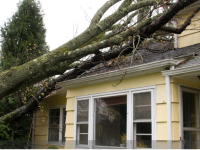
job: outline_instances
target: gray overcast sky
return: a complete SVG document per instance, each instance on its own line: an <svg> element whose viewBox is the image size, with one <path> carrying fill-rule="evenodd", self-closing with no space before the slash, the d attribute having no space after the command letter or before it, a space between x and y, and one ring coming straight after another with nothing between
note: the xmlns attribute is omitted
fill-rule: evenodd
<svg viewBox="0 0 200 150"><path fill-rule="evenodd" d="M88 27L90 19L92 18L95 13L107 0L40 0L45 16L44 15L44 20L45 28L47 29L46 36L46 41L50 48L52 50L63 44L73 37L75 33L77 26L78 28L78 32L76 35L81 33L82 32ZM20 0L1 0L0 11L0 26L3 26L4 22L9 18L16 12L17 8L17 4ZM112 8L109 12L113 12L116 8ZM88 16L90 17L85 17Z"/></svg>

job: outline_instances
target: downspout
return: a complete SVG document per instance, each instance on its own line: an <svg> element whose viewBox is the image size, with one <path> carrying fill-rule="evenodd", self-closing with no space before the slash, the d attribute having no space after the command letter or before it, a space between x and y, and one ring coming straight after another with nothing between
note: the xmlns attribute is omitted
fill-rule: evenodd
<svg viewBox="0 0 200 150"><path fill-rule="evenodd" d="M165 76L166 86L166 90L167 106L167 147L168 149L172 149L172 130L171 115L171 93L170 82L170 78L169 76Z"/></svg>
<svg viewBox="0 0 200 150"><path fill-rule="evenodd" d="M34 131L35 127L35 109L33 112L33 119L32 132L32 149L34 149L34 135L35 129Z"/></svg>

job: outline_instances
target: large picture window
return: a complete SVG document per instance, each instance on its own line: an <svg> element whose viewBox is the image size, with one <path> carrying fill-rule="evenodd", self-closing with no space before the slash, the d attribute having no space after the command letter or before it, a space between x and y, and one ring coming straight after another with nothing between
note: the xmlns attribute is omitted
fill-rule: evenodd
<svg viewBox="0 0 200 150"><path fill-rule="evenodd" d="M49 109L49 114L48 131L48 143L52 143L60 145L64 145L65 139L65 121L66 115L65 106L57 106L59 107L54 107Z"/></svg>
<svg viewBox="0 0 200 150"><path fill-rule="evenodd" d="M76 97L75 120L76 120L75 125L74 131L75 131L74 137L76 141L74 145L75 148L155 148L151 141L155 139L156 132L155 134L155 109L151 109L155 106L155 99L153 95L155 88L154 86L151 87L144 88L138 89L131 89L122 91L105 93L90 95L82 97Z"/></svg>
<svg viewBox="0 0 200 150"><path fill-rule="evenodd" d="M95 145L98 146L104 146L125 147L126 141L126 135L127 105L127 96L119 96L115 97L99 98L95 99L95 130Z"/></svg>

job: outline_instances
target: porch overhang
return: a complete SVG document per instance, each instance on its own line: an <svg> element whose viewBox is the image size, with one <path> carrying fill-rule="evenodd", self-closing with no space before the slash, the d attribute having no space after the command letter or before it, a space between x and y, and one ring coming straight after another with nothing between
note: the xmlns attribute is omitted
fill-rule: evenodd
<svg viewBox="0 0 200 150"><path fill-rule="evenodd" d="M166 77L166 76L170 76L172 78L179 78L195 82L200 83L200 81L198 77L199 75L200 77L200 64L196 65L180 68L174 69L165 71L161 71L162 75Z"/></svg>

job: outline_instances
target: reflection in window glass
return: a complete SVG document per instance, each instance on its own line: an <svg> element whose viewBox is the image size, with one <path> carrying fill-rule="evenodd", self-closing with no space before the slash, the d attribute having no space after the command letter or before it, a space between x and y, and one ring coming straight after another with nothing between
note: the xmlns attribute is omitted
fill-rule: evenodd
<svg viewBox="0 0 200 150"><path fill-rule="evenodd" d="M115 97L101 98L95 99L95 145L100 146L114 146L119 147L123 143L125 147L126 141L126 134L127 106L127 96L117 96Z"/></svg>
<svg viewBox="0 0 200 150"><path fill-rule="evenodd" d="M89 104L89 100L80 100L82 101L78 101L77 104L77 122L87 122L88 120L88 112Z"/></svg>

